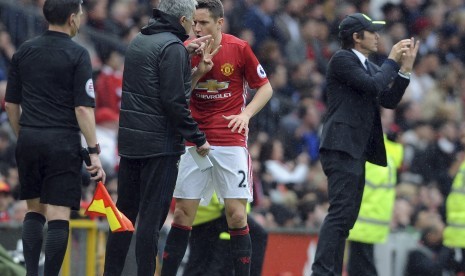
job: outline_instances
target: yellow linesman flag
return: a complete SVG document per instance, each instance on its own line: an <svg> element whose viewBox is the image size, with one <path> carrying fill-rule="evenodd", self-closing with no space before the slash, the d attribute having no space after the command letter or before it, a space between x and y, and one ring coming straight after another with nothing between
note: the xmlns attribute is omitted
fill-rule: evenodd
<svg viewBox="0 0 465 276"><path fill-rule="evenodd" d="M92 201L89 205L85 212L86 215L93 216L104 216L106 217L112 232L134 231L134 227L131 221L122 213L117 209L108 192L105 187L101 181L98 181L96 189Z"/></svg>

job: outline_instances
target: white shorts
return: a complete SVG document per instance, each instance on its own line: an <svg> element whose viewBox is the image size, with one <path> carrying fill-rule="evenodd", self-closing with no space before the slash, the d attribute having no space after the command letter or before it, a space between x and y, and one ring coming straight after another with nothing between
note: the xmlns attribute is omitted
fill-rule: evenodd
<svg viewBox="0 0 465 276"><path fill-rule="evenodd" d="M207 205L215 191L220 202L224 204L224 198L232 198L247 199L250 203L253 199L252 188L252 175L251 160L247 148L236 146L213 146L208 156L211 160L213 167L202 172L195 163L190 153L186 149L186 153L181 156L177 180L174 195L175 198L191 199L200 199L200 205Z"/></svg>

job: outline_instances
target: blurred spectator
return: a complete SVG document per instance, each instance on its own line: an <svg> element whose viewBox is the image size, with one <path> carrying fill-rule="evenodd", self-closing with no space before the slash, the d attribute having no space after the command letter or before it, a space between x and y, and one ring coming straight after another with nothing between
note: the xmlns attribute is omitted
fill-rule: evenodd
<svg viewBox="0 0 465 276"><path fill-rule="evenodd" d="M418 0L402 0L400 4L400 6L402 13L402 20L406 25L410 35L414 35L414 25L416 20L422 15L422 11L421 7L422 1Z"/></svg>
<svg viewBox="0 0 465 276"><path fill-rule="evenodd" d="M10 35L4 25L0 23L0 106L2 111L4 108L4 98L6 90L7 75L10 63L12 56L16 50L16 48L12 43ZM3 121L5 119L0 117L0 121Z"/></svg>
<svg viewBox="0 0 465 276"><path fill-rule="evenodd" d="M257 50L257 57L260 61L263 66L266 67L267 65L274 64L284 64L284 59L280 50L279 45L276 41L272 40L265 40L267 41L263 41L263 42Z"/></svg>
<svg viewBox="0 0 465 276"><path fill-rule="evenodd" d="M11 204L12 204L13 200L10 189L9 185L5 182L4 181L0 181L0 222L5 222L10 221L10 217L9 210Z"/></svg>
<svg viewBox="0 0 465 276"><path fill-rule="evenodd" d="M7 75L11 59L16 49L11 39L11 37L8 31L4 25L0 23L0 70L3 74ZM6 79L4 77L0 77L0 80Z"/></svg>
<svg viewBox="0 0 465 276"><path fill-rule="evenodd" d="M318 108L316 101L308 100L303 103L300 107L299 110L300 126L295 130L295 135L297 142L296 146L298 147L297 153L305 152L310 158L310 162L313 163L317 162L319 159L320 131L321 121L321 112Z"/></svg>
<svg viewBox="0 0 465 276"><path fill-rule="evenodd" d="M119 157L117 151L117 138L119 123L119 117L118 113L107 107L103 107L96 110L96 132L97 138L101 146L101 152L99 156L103 167L107 175L115 175L119 162Z"/></svg>
<svg viewBox="0 0 465 276"><path fill-rule="evenodd" d="M100 31L113 34L117 34L118 32L115 27L113 23L109 20L108 15L108 0L88 0L83 3L84 7L87 12L87 19L86 24Z"/></svg>
<svg viewBox="0 0 465 276"><path fill-rule="evenodd" d="M357 12L357 10L355 6L352 2L345 2L345 1L341 3L338 3L332 12L334 13L334 17L333 18L327 17L325 17L328 22L328 24L330 28L330 38L333 40L337 41L338 39L339 27L339 23L348 15ZM318 19L318 17L313 16L312 18Z"/></svg>
<svg viewBox="0 0 465 276"><path fill-rule="evenodd" d="M275 18L276 27L282 35L284 40L284 47L287 47L288 44L297 42L301 40L300 21L304 18L303 14L306 3L306 0L286 0L282 2L283 7L280 11Z"/></svg>
<svg viewBox="0 0 465 276"><path fill-rule="evenodd" d="M112 177L106 181L105 186L112 200L112 201L116 203L118 198L117 192L118 178L115 176Z"/></svg>
<svg viewBox="0 0 465 276"><path fill-rule="evenodd" d="M453 251L443 246L442 243L443 225L438 224L434 224L422 230L421 238L417 247L410 252L408 258L405 276L427 276L450 275L454 275L452 268L457 265L454 259Z"/></svg>
<svg viewBox="0 0 465 276"><path fill-rule="evenodd" d="M24 220L26 214L28 210L27 209L27 205L25 200L17 200L12 203L11 210L11 221L20 224L22 224Z"/></svg>
<svg viewBox="0 0 465 276"><path fill-rule="evenodd" d="M429 51L428 44L428 40L434 40L435 33L434 35L433 31L433 27L430 20L427 16L423 15L422 15L415 19L411 28L411 35L416 37L422 42L419 50L419 54L420 56L427 53Z"/></svg>
<svg viewBox="0 0 465 276"><path fill-rule="evenodd" d="M384 16L384 19L388 25L387 27L392 24L400 23L402 19L402 11L399 5L399 1L388 1L382 0L384 1L377 1L376 5L371 6L374 7L377 5L384 3L381 7L380 11L381 11ZM377 11L373 11L371 15L375 16ZM397 39L393 40L397 42ZM401 36L404 37L406 36Z"/></svg>
<svg viewBox="0 0 465 276"><path fill-rule="evenodd" d="M434 74L437 78L432 80L434 85L424 96L421 102L423 118L429 120L435 119L452 120L460 120L463 116L463 103L459 98L459 91L457 83L460 83L460 79L463 75L458 70L454 70L452 66L445 66L435 71ZM452 113L443 113L448 110Z"/></svg>
<svg viewBox="0 0 465 276"><path fill-rule="evenodd" d="M254 3L254 0L234 0L233 3L228 3L225 6L225 1L222 1L223 3L226 20L228 21L229 27L229 33L236 36L241 37L240 32L245 28L243 18L244 15ZM248 43L253 46L253 44ZM232 7L229 6L232 4Z"/></svg>
<svg viewBox="0 0 465 276"><path fill-rule="evenodd" d="M255 119L249 123L250 130L255 129L268 133L270 135L275 135L279 130L279 122L282 115L290 112L293 107L291 100L285 93L286 93L288 78L287 69L283 64L271 63L272 64L263 65L270 83L273 88L273 96L265 107L261 111L261 112L255 115ZM257 132L254 130L249 132L251 133Z"/></svg>
<svg viewBox="0 0 465 276"><path fill-rule="evenodd" d="M456 160L456 154L458 143L459 133L455 122L451 121L445 121L437 123L437 137L433 144L429 145L424 151L417 154L412 161L411 172L420 174L423 178L425 184L435 183L439 188L443 196L447 196L450 190L452 179L456 172L452 174L449 170L455 163L460 164L461 160Z"/></svg>
<svg viewBox="0 0 465 276"><path fill-rule="evenodd" d="M431 51L435 51L437 49L438 39L440 29L444 23L445 19L446 7L445 3L437 1L425 8L425 15L429 20L431 31L428 36L426 36L422 45L424 47L420 47L420 53L424 54Z"/></svg>
<svg viewBox="0 0 465 276"><path fill-rule="evenodd" d="M264 166L265 171L270 175L270 182L278 184L295 184L300 185L305 181L308 170L308 166L309 158L306 152L302 153L296 160L296 162L285 162L283 146L281 141L277 139L273 139L263 144L260 155L261 162Z"/></svg>
<svg viewBox="0 0 465 276"><path fill-rule="evenodd" d="M255 39L255 43L251 45L253 50L257 50L259 46L266 40L271 39L278 41L281 45L285 41L283 35L278 28L276 28L274 20L274 14L277 10L279 5L278 0L257 0L255 5L249 9L244 15L243 20L243 27L249 29L253 32Z"/></svg>
<svg viewBox="0 0 465 276"><path fill-rule="evenodd" d="M413 207L411 203L407 200L403 198L398 198L395 200L394 207L393 216L391 222L391 231L400 231L405 230L410 227L411 223L411 217L413 213Z"/></svg>
<svg viewBox="0 0 465 276"><path fill-rule="evenodd" d="M11 167L15 167L16 165L15 153L16 143L11 137L10 133L7 130L0 128L0 162L1 162Z"/></svg>
<svg viewBox="0 0 465 276"><path fill-rule="evenodd" d="M416 102L412 101L404 100L398 106L395 110L395 122L400 128L404 132L411 129L422 117L422 112L420 104Z"/></svg>
<svg viewBox="0 0 465 276"><path fill-rule="evenodd" d="M13 45L17 47L27 40L36 35L41 33L47 29L47 25L42 13L42 9L41 5L43 1L39 1L32 3L22 3L19 1L2 1L2 5L0 11L0 20L4 25L8 31Z"/></svg>
<svg viewBox="0 0 465 276"><path fill-rule="evenodd" d="M132 13L130 1L122 0L115 0L110 6L110 17L109 19L113 27L113 33L119 37L122 37L126 30L131 28L135 23L132 17Z"/></svg>
<svg viewBox="0 0 465 276"><path fill-rule="evenodd" d="M86 11L86 21L82 24L84 29L87 27L91 29L87 33L90 39L93 43L98 56L103 61L112 49L118 49L122 51L124 46L117 44L120 40L121 36L126 33L126 29L122 29L109 18L109 11L108 0L89 0L83 2L83 7ZM105 34L103 37L101 33Z"/></svg>
<svg viewBox="0 0 465 276"><path fill-rule="evenodd" d="M96 79L95 90L96 88L96 109L107 108L111 109L114 113L119 114L120 110L120 106L122 89L122 76L124 61L124 56L116 50L109 50L108 53L103 56L102 59L104 63L102 68Z"/></svg>
<svg viewBox="0 0 465 276"><path fill-rule="evenodd" d="M298 208L299 214L304 226L310 229L319 229L321 226L327 213L328 205L324 200L324 195L323 197L320 193L314 192L306 193L303 198L299 201Z"/></svg>
<svg viewBox="0 0 465 276"><path fill-rule="evenodd" d="M439 59L436 53L430 52L417 57L410 79L410 83L403 97L403 101L412 101L417 103L421 103L425 97L436 85L436 81L433 76L438 71L440 63Z"/></svg>
<svg viewBox="0 0 465 276"><path fill-rule="evenodd" d="M401 140L404 144L405 151L404 158L404 171L401 177L405 180L406 175L410 175L410 177L416 177L410 171L412 164L413 160L415 156L426 150L427 147L434 141L435 137L435 132L431 124L428 121L420 120L413 124L411 128L406 129L406 130L401 137ZM423 180L420 175L417 176L421 178L413 182L417 183L422 182Z"/></svg>
<svg viewBox="0 0 465 276"><path fill-rule="evenodd" d="M464 61L464 54L461 48L461 39L458 27L453 23L447 23L442 26L439 30L438 36L437 49L440 60L442 64L446 64L451 61L457 59Z"/></svg>

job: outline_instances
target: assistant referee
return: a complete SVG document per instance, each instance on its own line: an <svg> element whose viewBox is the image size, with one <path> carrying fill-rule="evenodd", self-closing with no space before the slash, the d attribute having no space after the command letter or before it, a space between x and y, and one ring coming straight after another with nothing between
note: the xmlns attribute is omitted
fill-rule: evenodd
<svg viewBox="0 0 465 276"><path fill-rule="evenodd" d="M9 72L5 101L10 124L18 138L16 152L20 184L20 199L26 200L28 209L23 224L22 239L27 275L38 275L38 264L42 245L44 224L48 220L48 228L45 239L45 260L44 275L51 276L58 275L61 267L68 242L70 211L79 209L81 194L81 175L82 159L79 154L81 148L80 131L82 131L87 143L92 165L87 167L88 172L95 175L92 179L101 179L105 182L105 175L98 156L99 146L96 138L94 112L95 102L90 57L86 49L71 40L78 32L82 13L81 0L46 0L43 7L43 13L49 24L48 30L43 34L22 44L14 55Z"/></svg>

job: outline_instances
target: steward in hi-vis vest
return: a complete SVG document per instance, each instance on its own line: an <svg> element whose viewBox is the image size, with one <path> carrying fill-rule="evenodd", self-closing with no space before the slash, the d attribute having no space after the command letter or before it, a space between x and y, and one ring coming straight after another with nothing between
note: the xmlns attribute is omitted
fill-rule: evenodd
<svg viewBox="0 0 465 276"><path fill-rule="evenodd" d="M401 166L403 158L403 149L402 145L388 140L385 135L384 140L386 149L387 161L387 167L383 167L367 162L366 167L365 186L361 206L357 220L349 235L348 240L372 244L377 243L381 243L385 241L389 232L389 228L395 199L395 187L397 180L397 169Z"/></svg>
<svg viewBox="0 0 465 276"><path fill-rule="evenodd" d="M444 231L443 238L444 238L443 243L446 246L454 248L460 248L465 249L465 180L465 160L461 165L459 171L455 177L453 182L451 191L446 200L446 219L447 225ZM465 258L463 255L462 258Z"/></svg>

